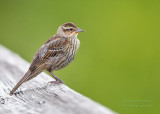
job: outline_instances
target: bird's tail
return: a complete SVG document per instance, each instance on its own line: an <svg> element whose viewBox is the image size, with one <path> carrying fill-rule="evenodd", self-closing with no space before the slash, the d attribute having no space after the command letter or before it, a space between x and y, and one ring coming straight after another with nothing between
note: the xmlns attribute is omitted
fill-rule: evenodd
<svg viewBox="0 0 160 114"><path fill-rule="evenodd" d="M11 96L16 90L17 90L20 85L22 85L22 83L28 80L32 77L33 77L34 74L29 70L28 70L24 76L17 84L12 90L10 93Z"/></svg>

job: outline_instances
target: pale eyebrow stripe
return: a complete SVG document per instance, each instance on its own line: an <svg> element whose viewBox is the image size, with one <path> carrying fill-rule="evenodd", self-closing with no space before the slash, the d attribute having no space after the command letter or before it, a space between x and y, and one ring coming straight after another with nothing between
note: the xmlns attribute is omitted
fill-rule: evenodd
<svg viewBox="0 0 160 114"><path fill-rule="evenodd" d="M63 25L63 29L69 29L74 27L64 27Z"/></svg>

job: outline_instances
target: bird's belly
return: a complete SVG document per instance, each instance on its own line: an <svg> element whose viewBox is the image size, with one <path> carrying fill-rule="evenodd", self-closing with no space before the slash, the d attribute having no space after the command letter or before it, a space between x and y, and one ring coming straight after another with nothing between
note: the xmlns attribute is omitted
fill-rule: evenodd
<svg viewBox="0 0 160 114"><path fill-rule="evenodd" d="M74 59L75 56L69 55L71 56L68 56L64 57L60 60L58 65L54 67L54 70L59 70L65 67L71 63Z"/></svg>
<svg viewBox="0 0 160 114"><path fill-rule="evenodd" d="M79 40L77 41L73 44L68 46L64 51L64 53L55 58L52 58L51 62L50 60L51 68L52 71L59 70L67 66L68 65L74 60L75 56L76 53L79 47Z"/></svg>

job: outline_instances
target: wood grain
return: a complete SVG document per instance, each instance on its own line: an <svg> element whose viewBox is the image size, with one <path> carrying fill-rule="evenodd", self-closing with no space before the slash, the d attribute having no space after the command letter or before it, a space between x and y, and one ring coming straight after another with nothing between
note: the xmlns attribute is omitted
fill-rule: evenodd
<svg viewBox="0 0 160 114"><path fill-rule="evenodd" d="M0 46L0 114L116 114L113 111L80 94L71 89L65 85L63 84L59 84L47 83L54 80L54 79L44 73L41 73L40 75L33 79L25 83L17 90L16 94L15 94L11 96L9 94L10 90L14 87L17 82L22 78L24 74L27 70L29 66L29 63L22 59L21 57L14 53L10 51L1 45Z"/></svg>

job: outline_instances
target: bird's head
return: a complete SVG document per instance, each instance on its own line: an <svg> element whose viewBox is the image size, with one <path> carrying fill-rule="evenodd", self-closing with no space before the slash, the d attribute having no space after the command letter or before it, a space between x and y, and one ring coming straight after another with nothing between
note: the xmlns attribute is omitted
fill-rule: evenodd
<svg viewBox="0 0 160 114"><path fill-rule="evenodd" d="M80 31L81 32L85 31L79 28L74 24L70 22L69 22L67 23L66 23L62 25L58 28L57 33L58 34L64 37L76 37Z"/></svg>

